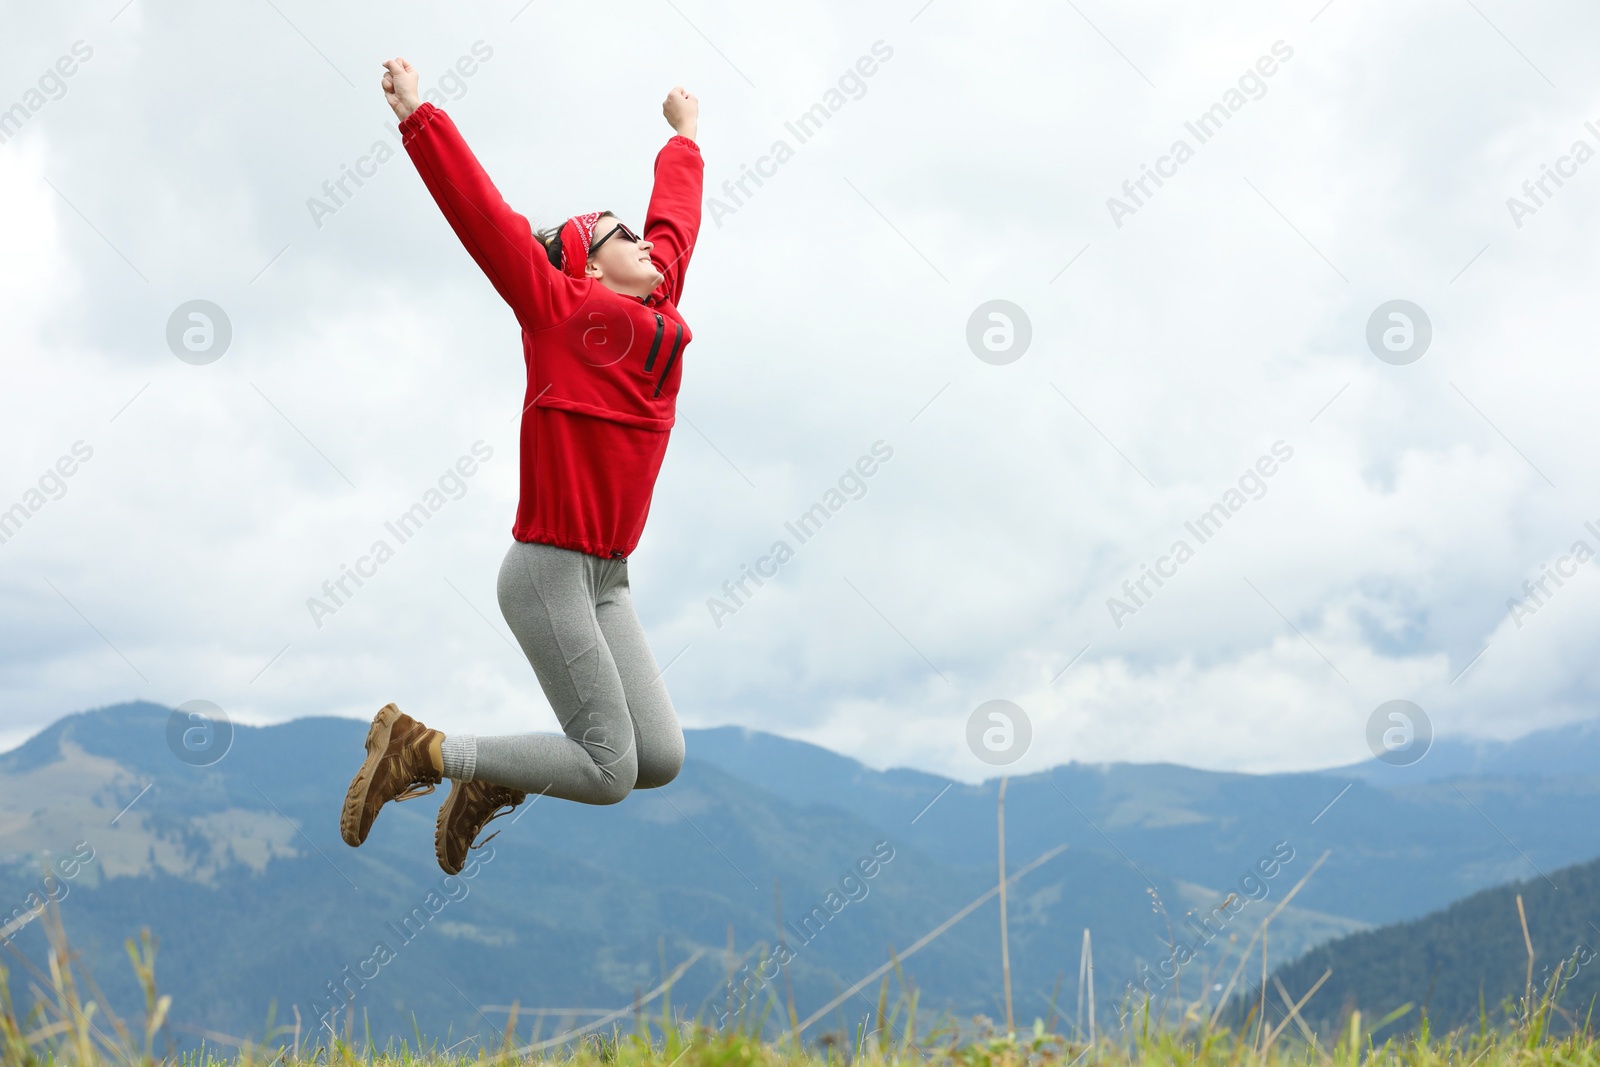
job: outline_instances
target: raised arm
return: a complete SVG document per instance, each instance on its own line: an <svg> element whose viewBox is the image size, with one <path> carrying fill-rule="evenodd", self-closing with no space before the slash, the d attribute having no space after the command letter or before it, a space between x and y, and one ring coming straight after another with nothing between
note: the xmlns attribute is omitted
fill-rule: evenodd
<svg viewBox="0 0 1600 1067"><path fill-rule="evenodd" d="M427 102L420 102L416 94L416 72L402 58L385 62L384 92L400 121L403 143L423 181L455 233L525 329L534 331L570 316L582 300L581 284L551 266L526 217L511 209L487 175L446 112Z"/></svg>
<svg viewBox="0 0 1600 1067"><path fill-rule="evenodd" d="M644 237L653 244L649 256L666 279L663 284L667 296L675 305L680 300L684 278L700 227L703 180L703 161L696 143L698 100L680 87L675 87L663 105L663 113L676 132L662 148L655 159L653 189L644 224Z"/></svg>

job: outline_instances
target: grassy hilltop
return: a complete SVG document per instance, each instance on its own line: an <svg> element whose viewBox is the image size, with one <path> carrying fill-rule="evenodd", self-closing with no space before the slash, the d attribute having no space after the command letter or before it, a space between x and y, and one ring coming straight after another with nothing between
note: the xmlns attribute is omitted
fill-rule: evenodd
<svg viewBox="0 0 1600 1067"><path fill-rule="evenodd" d="M94 979L79 968L56 907L48 906L39 914L51 947L43 968L5 944L30 979L31 1005L23 1013L13 1001L11 972L0 965L0 1062L9 1067L148 1067L168 1063L185 1067L285 1067L335 1064L418 1067L476 1064L547 1064L556 1067L826 1067L1073 1067L1084 1062L1115 1067L1154 1064L1172 1067L1520 1067L1600 1064L1589 1013L1577 1015L1559 1005L1567 972L1558 968L1540 988L1529 977L1522 997L1480 1012L1476 1025L1435 1034L1425 1013L1414 1031L1377 1042L1374 1035L1414 1008L1409 1003L1376 1020L1352 1009L1320 1033L1301 1014L1316 989L1294 1002L1279 983L1280 1003L1261 997L1234 1026L1219 1024L1244 997L1229 998L1271 921L1263 921L1236 957L1199 976L1200 995L1190 1000L1122 1000L1115 1031L1095 1030L1093 1010L1051 1010L1049 1018L1004 1025L988 1018L919 1020L917 992L897 966L861 1004L853 1030L805 1034L791 1000L786 1007L773 986L764 1005L751 1000L720 1021L686 1018L671 1007L669 981L657 1006L638 1002L629 1017L604 1019L549 1035L520 1021L514 1006L497 1041L487 1045L479 1038L377 1042L359 1033L353 1012L344 1014L342 1030L269 1024L259 1040L201 1031L182 1051L168 1021L172 998L158 992L155 945L146 931L125 947L143 999L138 1011L121 1016L105 1002ZM892 976L901 984L891 999Z"/></svg>

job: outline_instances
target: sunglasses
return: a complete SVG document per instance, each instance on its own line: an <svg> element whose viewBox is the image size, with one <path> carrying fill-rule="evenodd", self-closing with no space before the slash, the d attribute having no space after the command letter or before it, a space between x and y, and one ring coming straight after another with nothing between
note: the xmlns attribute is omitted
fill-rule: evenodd
<svg viewBox="0 0 1600 1067"><path fill-rule="evenodd" d="M611 237L619 233L630 242L637 244L642 239L620 222L616 226L591 245L589 251L589 256L593 257L600 246Z"/></svg>

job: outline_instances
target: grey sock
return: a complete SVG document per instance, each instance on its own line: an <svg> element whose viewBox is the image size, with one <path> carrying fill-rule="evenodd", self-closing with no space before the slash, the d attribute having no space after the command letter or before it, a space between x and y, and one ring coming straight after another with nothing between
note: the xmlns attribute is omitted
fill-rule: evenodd
<svg viewBox="0 0 1600 1067"><path fill-rule="evenodd" d="M473 735L447 735L441 744L441 752L444 777L456 780L469 781L473 779L477 761L477 738Z"/></svg>

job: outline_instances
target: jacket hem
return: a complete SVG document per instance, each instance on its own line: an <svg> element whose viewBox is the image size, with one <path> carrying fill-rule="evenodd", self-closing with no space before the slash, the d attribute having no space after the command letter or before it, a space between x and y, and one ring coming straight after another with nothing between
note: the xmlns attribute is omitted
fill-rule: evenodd
<svg viewBox="0 0 1600 1067"><path fill-rule="evenodd" d="M539 543L580 552L606 559L626 558L633 550L636 545L602 545L586 539L576 538L551 531L535 530L525 530L513 528L513 536L515 540L525 543ZM613 554L617 552L622 552L621 557Z"/></svg>

